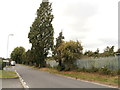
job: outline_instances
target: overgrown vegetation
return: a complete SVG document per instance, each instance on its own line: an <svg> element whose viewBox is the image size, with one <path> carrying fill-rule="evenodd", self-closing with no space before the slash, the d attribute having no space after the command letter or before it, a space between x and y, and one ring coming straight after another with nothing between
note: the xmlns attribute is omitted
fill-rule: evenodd
<svg viewBox="0 0 120 90"><path fill-rule="evenodd" d="M84 68L78 68L77 71L79 72L83 72L94 73L98 73L104 75L118 76L120 74L119 70L120 71L120 69L118 70L112 70L108 69L105 65L105 67L99 68L91 67L93 68L87 69L83 67Z"/></svg>
<svg viewBox="0 0 120 90"><path fill-rule="evenodd" d="M59 47L57 50L59 51L61 59L61 63L62 63L61 69L67 71L71 70L75 68L74 61L75 63L75 60L79 59L82 53L83 48L82 47L80 42L78 40L77 42L73 41L69 41L67 42L63 42ZM60 66L57 67L60 68Z"/></svg>

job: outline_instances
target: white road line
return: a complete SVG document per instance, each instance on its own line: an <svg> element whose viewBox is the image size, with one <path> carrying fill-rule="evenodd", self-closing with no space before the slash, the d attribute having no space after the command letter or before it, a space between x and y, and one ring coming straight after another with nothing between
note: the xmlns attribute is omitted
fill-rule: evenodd
<svg viewBox="0 0 120 90"><path fill-rule="evenodd" d="M18 76L20 81L24 88L29 88L29 87L19 74L18 74L16 70L15 71Z"/></svg>

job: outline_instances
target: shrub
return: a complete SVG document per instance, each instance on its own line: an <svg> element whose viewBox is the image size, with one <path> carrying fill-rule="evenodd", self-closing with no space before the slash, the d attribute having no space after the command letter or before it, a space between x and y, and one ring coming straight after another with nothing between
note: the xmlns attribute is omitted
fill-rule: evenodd
<svg viewBox="0 0 120 90"><path fill-rule="evenodd" d="M51 68L52 68L50 64L47 64L46 67Z"/></svg>
<svg viewBox="0 0 120 90"><path fill-rule="evenodd" d="M119 68L117 74L120 75L120 70Z"/></svg>
<svg viewBox="0 0 120 90"><path fill-rule="evenodd" d="M81 72L82 70L83 69L79 68L75 70L78 72Z"/></svg>
<svg viewBox="0 0 120 90"><path fill-rule="evenodd" d="M61 71L65 70L65 68L62 64L61 66L59 65L55 68L59 71Z"/></svg>
<svg viewBox="0 0 120 90"><path fill-rule="evenodd" d="M101 68L100 67L99 72L100 74L111 75L112 73L112 71L111 70L106 67L108 66L105 66Z"/></svg>
<svg viewBox="0 0 120 90"><path fill-rule="evenodd" d="M97 73L105 75L110 75L115 76L116 75L120 75L120 69L118 70L111 70L107 68L107 66L100 68L91 67L93 68L87 69L85 67L81 68L77 68L76 71L79 72L84 72L93 73Z"/></svg>
<svg viewBox="0 0 120 90"><path fill-rule="evenodd" d="M58 52L60 53L56 56L60 58L58 58L59 64L60 65L62 65L60 64L65 65L58 68L63 68L61 69L62 71L64 66L65 71L68 71L74 69L74 62L78 59L79 59L82 54L83 47L82 47L80 42L78 40L77 42L73 41L67 41L69 42L64 42L57 48L57 52Z"/></svg>
<svg viewBox="0 0 120 90"><path fill-rule="evenodd" d="M2 71L3 69L6 65L6 63L4 62L2 62Z"/></svg>
<svg viewBox="0 0 120 90"><path fill-rule="evenodd" d="M99 69L93 66L92 67L90 70L92 72L98 72L99 70Z"/></svg>

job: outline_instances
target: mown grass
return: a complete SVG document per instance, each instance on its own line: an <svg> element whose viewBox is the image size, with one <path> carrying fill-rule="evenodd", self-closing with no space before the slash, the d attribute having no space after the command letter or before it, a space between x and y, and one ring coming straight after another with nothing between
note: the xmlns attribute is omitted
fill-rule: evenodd
<svg viewBox="0 0 120 90"><path fill-rule="evenodd" d="M15 72L9 71L0 70L0 78L18 78L17 74Z"/></svg>
<svg viewBox="0 0 120 90"><path fill-rule="evenodd" d="M51 73L58 74L70 77L77 79L85 80L99 83L108 85L115 86L117 87L118 85L118 76L105 75L101 75L97 73L92 73L82 72L70 71L64 72L66 71L58 71L52 68L42 68L38 70L45 71Z"/></svg>

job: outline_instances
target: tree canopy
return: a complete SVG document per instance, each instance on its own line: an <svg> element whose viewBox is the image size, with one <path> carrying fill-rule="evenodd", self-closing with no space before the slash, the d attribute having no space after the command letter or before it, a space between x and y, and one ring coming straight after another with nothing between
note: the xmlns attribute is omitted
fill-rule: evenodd
<svg viewBox="0 0 120 90"><path fill-rule="evenodd" d="M62 64L64 64L65 68L71 69L74 64L74 61L78 59L79 59L82 54L83 47L82 46L80 42L78 40L77 42L73 41L66 41L68 42L64 42L58 47L57 51L58 50L61 56L60 56L62 59Z"/></svg>
<svg viewBox="0 0 120 90"><path fill-rule="evenodd" d="M61 65L61 61L62 57L61 59L61 54L58 49L59 47L63 42L64 37L62 32L60 32L58 37L56 39L56 44L54 48L54 59L58 62L59 62L60 67Z"/></svg>
<svg viewBox="0 0 120 90"><path fill-rule="evenodd" d="M12 51L11 55L11 59L15 61L17 61L15 62L21 64L24 60L23 59L25 58L23 58L25 54L25 48L23 47L17 47Z"/></svg>
<svg viewBox="0 0 120 90"><path fill-rule="evenodd" d="M53 50L54 40L54 36L53 38L54 32L54 30L52 24L53 18L54 18L52 13L52 9L51 7L52 3L46 2L43 1L40 5L39 9L37 11L37 18L36 16L35 20L30 28L30 31L28 35L29 41L32 45L32 51L34 51L34 57L36 64L36 66L44 67L45 65L45 59L47 56L49 52L49 50Z"/></svg>
<svg viewBox="0 0 120 90"><path fill-rule="evenodd" d="M114 56L115 52L114 51L114 46L108 47L110 46L107 46L104 51L104 53L103 51L104 56L108 57L109 56Z"/></svg>

